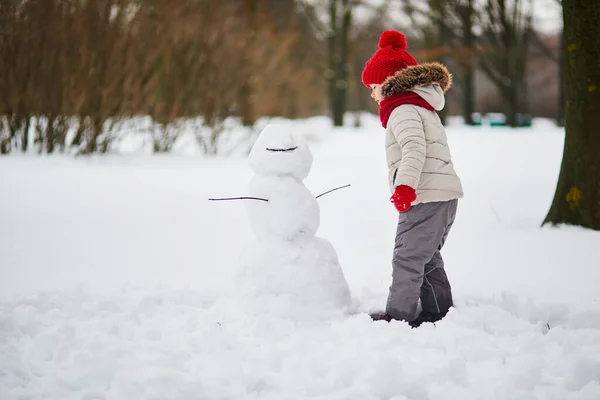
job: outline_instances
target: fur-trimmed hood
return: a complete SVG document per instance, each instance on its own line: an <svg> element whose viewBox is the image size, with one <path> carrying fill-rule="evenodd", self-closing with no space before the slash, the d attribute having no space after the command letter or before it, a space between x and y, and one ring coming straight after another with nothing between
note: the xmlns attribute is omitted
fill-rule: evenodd
<svg viewBox="0 0 600 400"><path fill-rule="evenodd" d="M389 76L384 82L382 88L382 96L387 97L405 91L411 91L416 93L431 105L435 110L439 111L443 109L445 105L445 100L444 93L451 87L452 77L446 67L438 63L432 62L408 67L395 73L395 75Z"/></svg>
<svg viewBox="0 0 600 400"><path fill-rule="evenodd" d="M448 71L446 67L439 63L435 62L431 62L408 67L395 73L394 75L387 78L384 82L382 88L382 95L386 97L404 91L411 91L415 88L434 84L438 84L444 94L450 88L452 81L452 76Z"/></svg>

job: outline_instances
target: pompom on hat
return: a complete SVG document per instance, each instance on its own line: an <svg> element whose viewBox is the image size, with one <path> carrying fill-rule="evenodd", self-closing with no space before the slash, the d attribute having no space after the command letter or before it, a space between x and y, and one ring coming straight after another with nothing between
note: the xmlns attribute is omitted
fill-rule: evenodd
<svg viewBox="0 0 600 400"><path fill-rule="evenodd" d="M389 30L382 33L379 40L379 48L367 62L362 73L362 81L365 86L369 88L371 84L380 84L384 82L387 77L394 75L397 71L405 69L409 66L418 65L418 63L410 53L406 51L407 45L406 37L402 33L393 30Z"/></svg>

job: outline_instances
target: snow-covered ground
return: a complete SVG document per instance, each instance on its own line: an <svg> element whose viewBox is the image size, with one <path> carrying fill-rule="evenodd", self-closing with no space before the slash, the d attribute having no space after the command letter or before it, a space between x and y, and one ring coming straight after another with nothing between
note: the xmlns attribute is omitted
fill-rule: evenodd
<svg viewBox="0 0 600 400"><path fill-rule="evenodd" d="M316 160L305 183L315 194L350 182L351 187L320 198L321 222L318 236L328 239L335 247L348 282L362 313L326 323L245 315L235 306L232 280L242 246L252 238L243 202L208 202L209 197L246 195L251 172L244 157L154 156L126 154L86 158L11 155L0 160L0 400L22 399L392 399L396 400L457 399L600 399L600 262L597 254L600 233L572 227L539 227L553 197L562 152L563 132L548 122L536 121L533 129L467 128L458 125L447 128L456 168L463 181L466 197L460 202L458 216L443 253L457 304L444 321L412 330L403 323L372 322L365 312L385 306L396 219L387 188L382 129L375 117L369 117L362 128L332 129L324 117L288 123L289 128L308 136Z"/></svg>

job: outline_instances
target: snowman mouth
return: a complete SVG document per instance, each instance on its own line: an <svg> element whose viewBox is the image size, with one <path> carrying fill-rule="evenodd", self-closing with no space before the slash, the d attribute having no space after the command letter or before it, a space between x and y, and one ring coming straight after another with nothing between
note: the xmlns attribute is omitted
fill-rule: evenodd
<svg viewBox="0 0 600 400"><path fill-rule="evenodd" d="M299 147L297 146L295 147L282 149L278 148L266 148L267 151L276 152L291 152L297 149Z"/></svg>

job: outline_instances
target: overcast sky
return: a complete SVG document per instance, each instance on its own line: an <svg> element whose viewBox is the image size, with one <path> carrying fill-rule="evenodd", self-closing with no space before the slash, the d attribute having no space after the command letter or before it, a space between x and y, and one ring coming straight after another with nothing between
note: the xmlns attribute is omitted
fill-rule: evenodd
<svg viewBox="0 0 600 400"><path fill-rule="evenodd" d="M562 19L561 8L556 0L533 0L534 14L534 24L536 29L544 33L556 33L562 26ZM409 19L400 12L400 7L392 5L390 9L393 13L390 18L405 26L409 24ZM369 18L372 14L370 10L364 7L360 7L357 11L355 17L358 22ZM367 0L374 6L381 5L389 0ZM421 4L426 5L428 0L412 0L415 5ZM399 4L398 1L393 3Z"/></svg>
<svg viewBox="0 0 600 400"><path fill-rule="evenodd" d="M536 26L541 31L550 33L552 32L556 32L562 28L562 11L560 6L556 0L534 0L534 15Z"/></svg>

